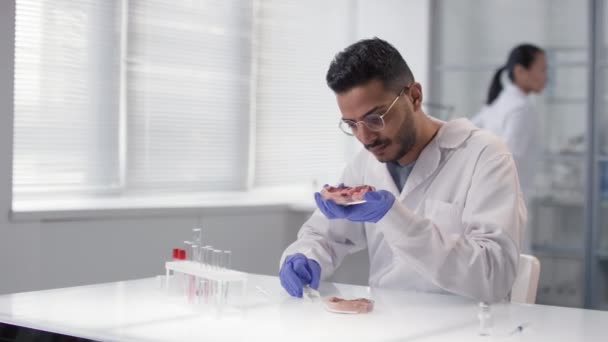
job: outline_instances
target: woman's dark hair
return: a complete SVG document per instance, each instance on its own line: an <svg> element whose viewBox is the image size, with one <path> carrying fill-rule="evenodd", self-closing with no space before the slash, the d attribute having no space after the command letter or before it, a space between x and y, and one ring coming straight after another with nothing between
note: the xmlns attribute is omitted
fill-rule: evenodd
<svg viewBox="0 0 608 342"><path fill-rule="evenodd" d="M486 104L491 104L498 96L503 89L500 79L502 72L506 70L508 71L509 80L514 81L514 69L516 65L520 65L527 69L529 69L538 54L544 52L540 47L530 44L521 44L512 49L505 65L497 69L492 79L488 92Z"/></svg>
<svg viewBox="0 0 608 342"><path fill-rule="evenodd" d="M373 80L380 80L383 84L385 88L399 92L405 86L413 82L414 78L412 73L407 64L398 51L392 45L385 41L378 38L361 40L349 46L335 56L328 69L326 79L328 86L336 93L342 93L351 89L354 87L365 84Z"/></svg>

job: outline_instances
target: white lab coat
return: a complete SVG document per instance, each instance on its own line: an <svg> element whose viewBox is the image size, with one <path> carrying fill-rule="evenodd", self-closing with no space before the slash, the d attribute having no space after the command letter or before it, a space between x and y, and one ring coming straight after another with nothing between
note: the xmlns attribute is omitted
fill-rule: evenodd
<svg viewBox="0 0 608 342"><path fill-rule="evenodd" d="M299 252L319 262L322 270L321 279L328 279L347 255L367 248L370 261L369 286L432 292L447 292L487 301L501 300L507 296L515 278L519 255L520 233L526 219L526 212L519 186L517 173L511 155L504 144L492 134L478 129L465 119L459 119L444 123L436 136L422 151L401 193L397 189L385 165L363 149L346 168L340 181L346 184L366 184L391 191L397 198L388 213L377 223L359 223L346 220L329 220L317 209L298 233L298 239L285 250L282 260L288 255Z"/></svg>
<svg viewBox="0 0 608 342"><path fill-rule="evenodd" d="M486 129L500 137L507 145L513 156L518 170L522 191L527 200L531 197L534 187L534 180L540 149L539 126L538 117L528 96L517 87L510 82L506 82L503 90L492 104L483 107L479 114L471 120L476 126Z"/></svg>

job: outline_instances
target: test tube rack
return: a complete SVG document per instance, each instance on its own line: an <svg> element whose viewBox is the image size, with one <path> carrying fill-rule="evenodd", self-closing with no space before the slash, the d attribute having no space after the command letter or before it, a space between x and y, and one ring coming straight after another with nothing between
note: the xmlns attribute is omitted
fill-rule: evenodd
<svg viewBox="0 0 608 342"><path fill-rule="evenodd" d="M188 260L177 260L175 261L169 261L165 263L166 273L166 282L165 287L168 292L171 287L171 275L177 273L192 276L196 279L201 280L214 281L226 285L225 288L236 288L229 285L233 283L240 283L241 291L241 298L244 298L247 284L247 273L236 271L231 269L210 267L209 265L204 265L199 262Z"/></svg>
<svg viewBox="0 0 608 342"><path fill-rule="evenodd" d="M196 277L210 279L210 280L227 281L231 282L234 281L239 281L246 282L247 277L247 273L242 272L229 269L216 269L204 266L199 262L188 260L180 260L178 261L170 261L166 262L165 266L168 276L170 271L191 275Z"/></svg>

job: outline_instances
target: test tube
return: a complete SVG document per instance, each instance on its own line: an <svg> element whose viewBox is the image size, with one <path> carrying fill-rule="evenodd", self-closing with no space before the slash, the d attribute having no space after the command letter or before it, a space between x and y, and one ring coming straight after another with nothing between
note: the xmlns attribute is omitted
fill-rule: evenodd
<svg viewBox="0 0 608 342"><path fill-rule="evenodd" d="M192 250L192 260L196 262L201 262L201 258L199 245L193 243L191 246Z"/></svg>
<svg viewBox="0 0 608 342"><path fill-rule="evenodd" d="M199 245L203 244L202 243L202 228L198 228L198 227L192 229L193 235L193 241Z"/></svg>
<svg viewBox="0 0 608 342"><path fill-rule="evenodd" d="M191 275L188 278L188 285L187 294L189 303L193 303L198 297L197 293L199 285L199 280L197 276ZM200 251L199 246L195 243L191 243L192 255L192 261L200 263L201 260L200 255Z"/></svg>
<svg viewBox="0 0 608 342"><path fill-rule="evenodd" d="M203 258L205 266L205 267L210 268L211 268L212 262L212 252L213 248L211 245L207 245L201 248L203 248Z"/></svg>
<svg viewBox="0 0 608 342"><path fill-rule="evenodd" d="M204 275L200 277L199 276L197 283L197 299L199 303L204 302L205 296L207 278ZM199 246L199 250L200 262L199 266L204 269L206 260L205 257L205 250L204 246Z"/></svg>
<svg viewBox="0 0 608 342"><path fill-rule="evenodd" d="M198 254L199 258L200 266L203 267L206 261L205 262L205 258L204 251L205 251L204 246L200 245L198 247Z"/></svg>
<svg viewBox="0 0 608 342"><path fill-rule="evenodd" d="M213 259L212 261L213 253L213 248L210 244L203 247L203 252L204 266L207 270L211 270L213 266ZM204 278L203 281L203 298L205 303L208 303L211 295L212 289L212 283L210 278Z"/></svg>
<svg viewBox="0 0 608 342"><path fill-rule="evenodd" d="M188 303L192 303L195 293L196 281L196 277L192 275L184 274L184 281L183 294L185 294ZM184 241L184 245L191 247L191 254L190 258L193 262L197 260L197 253L198 249L196 244L191 241Z"/></svg>
<svg viewBox="0 0 608 342"><path fill-rule="evenodd" d="M179 275L177 274L173 271L173 272L168 269L166 271L165 286L167 290L169 293L176 288L179 288ZM172 251L172 259L173 261L180 260L180 253L181 249L177 248L173 248Z"/></svg>
<svg viewBox="0 0 608 342"><path fill-rule="evenodd" d="M216 278L213 282L213 292L214 302L217 304L221 304L222 280ZM213 258L215 266L215 270L220 271L223 269L222 255L222 251L218 249L213 249Z"/></svg>
<svg viewBox="0 0 608 342"><path fill-rule="evenodd" d="M224 264L225 270L229 270L231 267L231 251L229 250L224 250L223 253ZM227 281L223 284L222 289L222 303L224 304L228 302L229 288L230 281Z"/></svg>
<svg viewBox="0 0 608 342"><path fill-rule="evenodd" d="M188 241L184 241L184 243L186 246L187 249L189 246L191 247L193 243L194 242Z"/></svg>
<svg viewBox="0 0 608 342"><path fill-rule="evenodd" d="M222 251L218 249L213 249L213 264L215 269L219 270L223 268L223 264L221 254L222 256Z"/></svg>
<svg viewBox="0 0 608 342"><path fill-rule="evenodd" d="M231 251L229 250L225 250L223 251L224 259L224 265L225 269L230 269L231 267Z"/></svg>

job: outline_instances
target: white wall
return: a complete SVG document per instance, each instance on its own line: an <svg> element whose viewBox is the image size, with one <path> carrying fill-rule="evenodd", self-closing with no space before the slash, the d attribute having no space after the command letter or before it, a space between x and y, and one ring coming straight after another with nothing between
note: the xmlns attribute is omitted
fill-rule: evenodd
<svg viewBox="0 0 608 342"><path fill-rule="evenodd" d="M255 208L240 210L220 209L180 210L163 214L153 211L122 214L113 218L98 216L85 219L59 219L15 222L10 217L12 141L14 28L14 0L0 1L0 97L0 293L5 293L145 277L163 273L163 262L169 257L171 249L189 237L189 230L201 221L208 232L208 242L222 248L233 250L233 264L236 269L266 274L276 274L280 255L285 246L295 239L296 231L310 213L289 210L281 207ZM360 2L360 18L364 23L359 29L359 34L366 37L376 35L393 43L404 55L417 77L424 85L428 76L428 0L390 1L365 1ZM366 283L368 266L366 254L360 252L345 263L334 279L339 282ZM386 26L388 17L391 21L389 30ZM385 25L381 31L375 29Z"/></svg>
<svg viewBox="0 0 608 342"><path fill-rule="evenodd" d="M423 94L428 91L430 59L430 0L359 0L357 12L357 39L370 38L375 36L389 42L398 49L414 74L415 79L423 85Z"/></svg>

